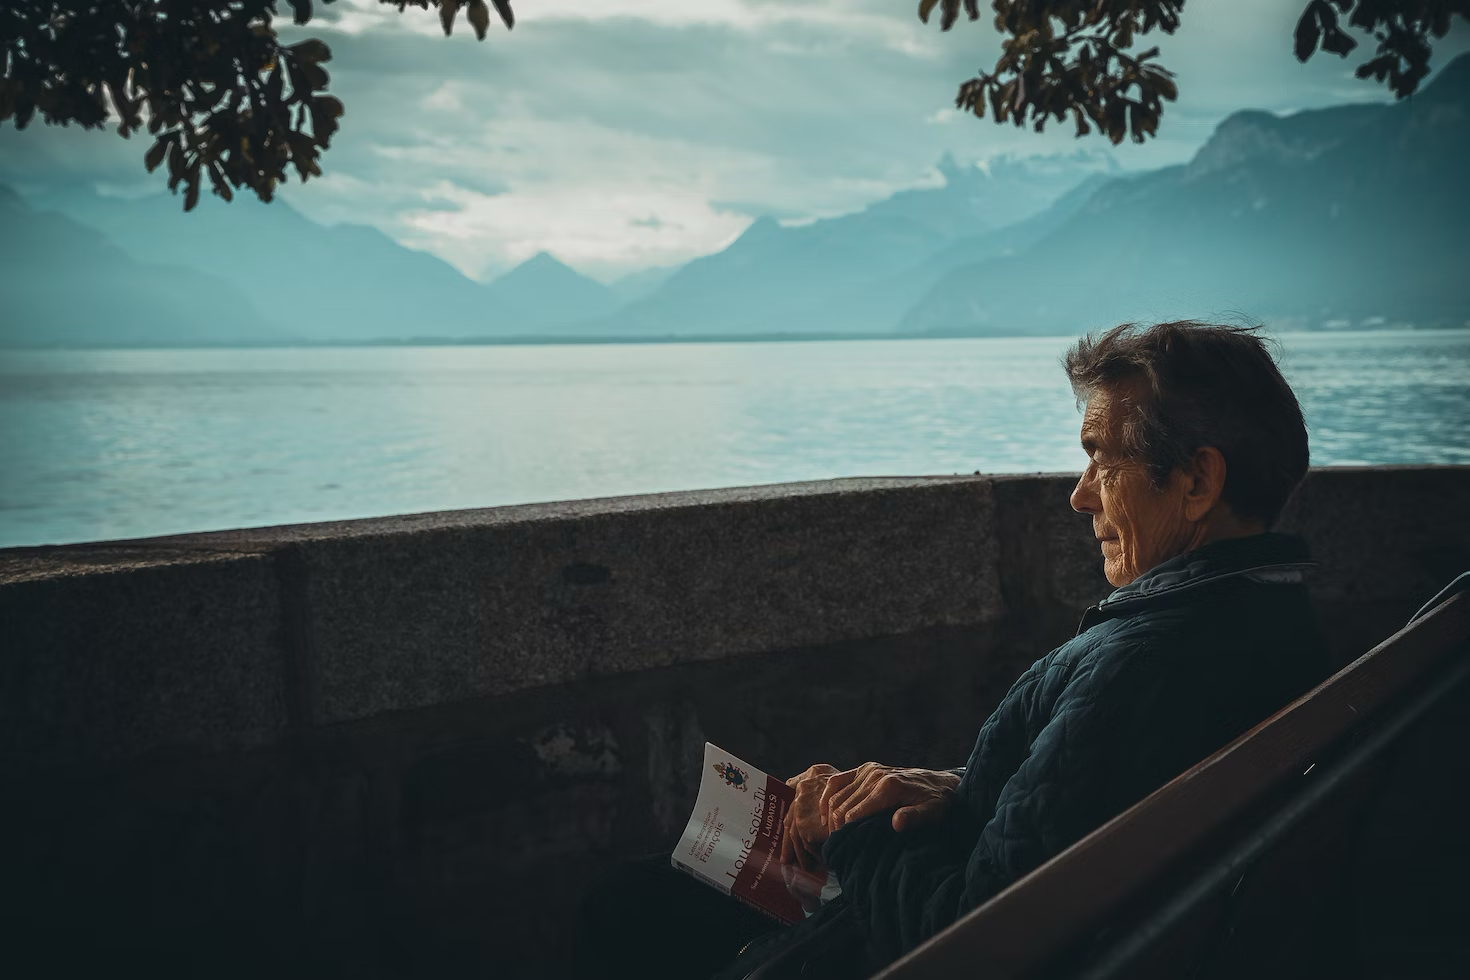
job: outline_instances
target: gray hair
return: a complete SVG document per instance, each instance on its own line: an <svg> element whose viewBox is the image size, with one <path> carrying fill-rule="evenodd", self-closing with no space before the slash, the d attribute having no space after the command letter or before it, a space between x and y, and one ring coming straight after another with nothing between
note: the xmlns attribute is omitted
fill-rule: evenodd
<svg viewBox="0 0 1470 980"><path fill-rule="evenodd" d="M1197 449L1210 445L1220 451L1226 461L1226 482L1221 496L1237 515L1273 524L1308 468L1309 456L1307 434L1300 406L1256 328L1180 321L1144 326L1128 322L1098 335L1089 334L1073 345L1063 360L1074 393L1082 404L1099 388L1122 393L1129 409L1122 425L1126 453L1145 463L1156 486L1163 486L1173 469L1185 467Z"/></svg>

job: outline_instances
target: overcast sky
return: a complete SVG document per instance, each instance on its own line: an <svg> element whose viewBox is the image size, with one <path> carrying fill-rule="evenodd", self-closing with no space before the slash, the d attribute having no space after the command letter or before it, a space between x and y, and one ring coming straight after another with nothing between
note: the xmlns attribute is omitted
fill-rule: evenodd
<svg viewBox="0 0 1470 980"><path fill-rule="evenodd" d="M944 33L917 20L914 0L516 0L517 27L508 34L493 16L490 37L478 44L464 22L446 39L433 13L382 6L374 0L336 0L305 30L332 46L332 89L348 106L342 129L324 159L325 177L284 192L293 205L317 220L372 223L407 245L433 251L477 279L505 269L543 249L599 279L720 249L761 213L796 220L851 211L899 189L937 180L933 165L945 151L968 163L1003 153L1027 155L1086 149L1112 152L1124 168L1150 167L1186 159L1224 116L1242 107L1281 111L1386 97L1382 88L1350 77L1356 61L1320 55L1304 67L1291 57L1291 32L1304 0L1190 0L1178 35L1160 38L1165 64L1177 72L1182 98L1167 108L1157 141L1114 148L1098 137L1076 141L1067 125L1041 135L959 115L950 108L957 84L994 60L999 42L987 16ZM0 178L24 185L58 173L85 178L112 192L133 193L163 185L142 172L143 138L123 142L110 131L59 130L35 125L24 133L0 126ZM1434 59L1437 67L1466 47L1462 30Z"/></svg>

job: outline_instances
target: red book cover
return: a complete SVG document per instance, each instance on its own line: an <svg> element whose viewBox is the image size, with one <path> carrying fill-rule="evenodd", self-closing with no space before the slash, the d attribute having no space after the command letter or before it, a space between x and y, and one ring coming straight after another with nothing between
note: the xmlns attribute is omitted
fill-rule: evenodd
<svg viewBox="0 0 1470 980"><path fill-rule="evenodd" d="M786 816L795 794L792 787L707 742L700 790L691 819L672 855L672 864L786 924L797 922L838 893L836 882L823 870L806 871L778 861Z"/></svg>

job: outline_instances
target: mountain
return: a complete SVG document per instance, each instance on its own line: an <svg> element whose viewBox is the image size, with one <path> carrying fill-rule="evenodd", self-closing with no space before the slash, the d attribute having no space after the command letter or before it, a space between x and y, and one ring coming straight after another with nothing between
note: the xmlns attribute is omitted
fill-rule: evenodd
<svg viewBox="0 0 1470 980"><path fill-rule="evenodd" d="M843 296L877 278L882 281L938 248L947 239L940 233L919 222L902 218L873 218L860 214L798 227L784 227L768 216L755 220L735 242L717 254L693 260L647 297L635 302L599 325L604 331L625 335L766 333L856 330L880 331L892 326L873 308L860 309L858 318L850 316Z"/></svg>
<svg viewBox="0 0 1470 980"><path fill-rule="evenodd" d="M182 213L178 198L163 194L129 200L99 196L89 190L72 188L38 199L78 221L101 231L125 252L141 262L184 267L228 283L240 293L253 297L266 318L279 324L282 336L305 341L370 341L431 337L479 338L531 332L527 320L485 288L436 257L401 246L373 227L345 224L329 227L316 224L279 199L265 205L243 194L228 204L206 195L192 213ZM258 330L238 339L260 340Z"/></svg>
<svg viewBox="0 0 1470 980"><path fill-rule="evenodd" d="M923 262L921 267L931 272L924 285L925 290L952 268L992 258L1012 255L1031 246L1059 227L1086 204L1104 186L1115 178L1095 172L1064 193L1045 209L1016 223L976 234L971 234L949 241L938 251ZM915 296L915 301L923 294L921 289Z"/></svg>
<svg viewBox="0 0 1470 980"><path fill-rule="evenodd" d="M680 265L652 267L625 275L608 284L609 288L620 302L627 303L644 297L660 286L684 266Z"/></svg>
<svg viewBox="0 0 1470 980"><path fill-rule="evenodd" d="M493 281L488 287L508 308L519 310L529 325L561 324L601 317L611 313L620 303L619 297L609 287L580 274L543 250Z"/></svg>
<svg viewBox="0 0 1470 980"><path fill-rule="evenodd" d="M947 153L934 168L943 185L932 187L921 187L898 192L865 208L862 213L873 218L897 217L918 221L949 238L961 238L1017 224L1049 207L1063 194L1085 179L1099 180L1123 172L1110 154L1080 149L1067 153L1021 157L1003 155L975 165L962 166Z"/></svg>
<svg viewBox="0 0 1470 980"><path fill-rule="evenodd" d="M264 318L248 294L220 278L180 266L136 261L101 233L63 215L31 208L11 189L0 186L0 293L5 299L0 311L0 347L131 346L141 344L222 344L244 337L280 337L279 328Z"/></svg>
<svg viewBox="0 0 1470 980"><path fill-rule="evenodd" d="M1397 104L1346 106L1280 117L1255 110L1228 117L1188 164L1111 181L1057 227L1017 253L962 264L945 274L902 320L905 332L932 334L1071 333L1127 320L1238 313L1279 326L1334 327L1381 324L1462 325L1470 316L1470 185L1463 164L1470 152L1470 55L1461 55L1412 99Z"/></svg>
<svg viewBox="0 0 1470 980"><path fill-rule="evenodd" d="M947 267L946 246L1033 216L1093 173L1117 170L1111 157L1081 153L1046 159L999 159L986 168L959 166L947 158L939 164L940 186L902 191L853 214L792 226L762 216L723 251L688 262L651 293L600 322L576 326L576 331L618 335L676 335L814 333L880 333L889 331Z"/></svg>

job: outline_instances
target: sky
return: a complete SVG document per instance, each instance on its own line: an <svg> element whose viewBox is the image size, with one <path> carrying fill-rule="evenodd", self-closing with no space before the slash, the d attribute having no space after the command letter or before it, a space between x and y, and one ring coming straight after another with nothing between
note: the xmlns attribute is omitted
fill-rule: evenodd
<svg viewBox="0 0 1470 980"><path fill-rule="evenodd" d="M347 104L342 128L323 160L325 176L282 191L291 204L317 221L373 224L405 245L433 252L475 278L490 278L542 250L601 280L718 251L761 214L795 222L857 210L898 190L936 182L936 162L947 152L965 164L1005 154L1112 153L1125 169L1153 167L1188 159L1223 117L1245 107L1284 112L1344 102L1386 100L1384 88L1351 78L1363 48L1346 61L1320 54L1304 67L1291 56L1291 37L1301 0L1190 0L1178 35L1158 37L1163 63L1177 73L1181 100L1167 106L1157 140L1114 148L1100 137L1076 139L1069 125L1038 134L954 112L957 84L993 63L1000 43L987 15L945 33L918 20L914 0L518 0L516 28L508 33L493 15L489 38L479 43L462 19L453 37L444 38L436 14L363 0L335 0L304 29L282 31L325 39L333 51L331 91ZM164 180L143 172L144 138L35 125L23 133L0 126L0 179L24 190L50 180L86 180L108 194L158 193ZM1436 67L1467 46L1462 28L1436 53Z"/></svg>

